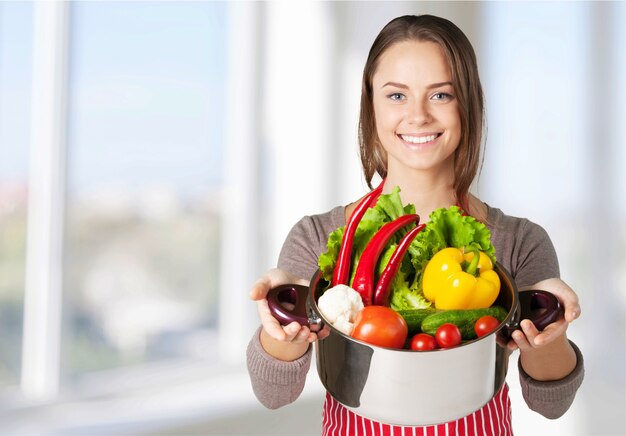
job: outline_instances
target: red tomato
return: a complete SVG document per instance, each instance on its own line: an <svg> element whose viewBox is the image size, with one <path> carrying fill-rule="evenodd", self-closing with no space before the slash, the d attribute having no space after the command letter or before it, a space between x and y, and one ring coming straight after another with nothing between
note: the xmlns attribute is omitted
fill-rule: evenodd
<svg viewBox="0 0 626 436"><path fill-rule="evenodd" d="M436 331L435 336L438 345L442 348L451 348L456 346L460 344L462 339L461 334L459 328L455 325L451 323L442 324Z"/></svg>
<svg viewBox="0 0 626 436"><path fill-rule="evenodd" d="M489 315L485 315L477 320L474 326L474 329L478 337L481 337L491 332L497 328L500 323L495 317Z"/></svg>
<svg viewBox="0 0 626 436"><path fill-rule="evenodd" d="M426 351L433 350L437 348L437 343L434 337L428 334L424 333L419 333L414 335L411 341L410 346L410 350L421 351Z"/></svg>
<svg viewBox="0 0 626 436"><path fill-rule="evenodd" d="M408 334L408 328L404 318L395 311L387 307L383 306L370 305L361 310L356 317L352 336L356 339L378 346L392 348L403 348Z"/></svg>

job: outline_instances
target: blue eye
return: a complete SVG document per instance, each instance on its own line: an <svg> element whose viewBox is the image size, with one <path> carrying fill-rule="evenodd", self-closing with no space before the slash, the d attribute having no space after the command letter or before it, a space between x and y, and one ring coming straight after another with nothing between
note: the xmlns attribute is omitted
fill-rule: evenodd
<svg viewBox="0 0 626 436"><path fill-rule="evenodd" d="M394 93L387 96L393 101L400 101L405 99L406 98L403 94L399 93Z"/></svg>
<svg viewBox="0 0 626 436"><path fill-rule="evenodd" d="M453 96L450 94L443 92L439 92L430 97L434 100L438 100L441 101L445 100L449 100L453 99Z"/></svg>

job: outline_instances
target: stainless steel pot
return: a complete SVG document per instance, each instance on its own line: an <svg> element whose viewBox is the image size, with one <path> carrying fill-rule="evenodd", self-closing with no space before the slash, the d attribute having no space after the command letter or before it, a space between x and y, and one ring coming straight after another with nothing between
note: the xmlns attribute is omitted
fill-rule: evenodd
<svg viewBox="0 0 626 436"><path fill-rule="evenodd" d="M488 402L502 386L506 377L508 356L504 346L522 319L531 319L540 331L560 316L561 308L557 299L551 293L543 291L518 291L510 274L498 263L495 268L501 280L501 290L495 303L508 310L507 317L494 332L454 348L420 352L379 347L349 337L325 322L317 306L317 299L328 285L317 270L308 288L300 285L283 285L268 292L268 302L273 315L284 325L296 321L303 325L309 325L312 331L326 330L328 336L316 342L317 369L322 384L336 400L356 413L367 418L397 425L431 425L458 419L475 411Z"/></svg>

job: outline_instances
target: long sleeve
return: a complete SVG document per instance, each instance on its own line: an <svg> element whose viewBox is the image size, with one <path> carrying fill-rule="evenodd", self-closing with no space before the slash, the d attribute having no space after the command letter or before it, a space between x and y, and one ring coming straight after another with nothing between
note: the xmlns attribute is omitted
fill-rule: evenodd
<svg viewBox="0 0 626 436"><path fill-rule="evenodd" d="M285 362L274 358L267 353L261 345L259 337L260 327L250 340L247 350L247 366L253 390L259 401L265 406L271 409L275 409L294 402L302 392L310 366L312 355L312 347L300 358L291 362ZM303 218L292 228L283 245L278 261L278 267L307 280L311 278L317 268L317 259L319 255L325 248L328 234L343 223L344 210L341 206L325 214Z"/></svg>
<svg viewBox="0 0 626 436"><path fill-rule="evenodd" d="M264 351L259 339L260 327L249 343L247 350L247 366L253 390L259 401L266 407L270 409L275 409L291 403L297 399L303 390L312 355L311 347L301 358L290 362L285 362L274 358Z"/></svg>
<svg viewBox="0 0 626 436"><path fill-rule="evenodd" d="M557 256L553 245L546 231L540 226L526 219L513 217L505 215L498 209L491 208L489 219L491 223L492 241L496 248L496 257L511 273L518 287L532 286L542 280L550 278L558 278L560 274ZM571 340L570 343L576 354L577 364L574 370L566 377L560 380L552 381L536 381L526 374L518 360L519 376L523 397L529 408L547 418L555 419L561 416L569 409L584 378L584 361L581 351Z"/></svg>
<svg viewBox="0 0 626 436"><path fill-rule="evenodd" d="M582 354L578 347L571 340L570 343L576 354L577 360L577 364L574 370L567 376L561 380L551 381L538 381L531 378L523 369L518 361L519 377L522 391L522 395L528 406L532 410L550 419L555 419L561 417L569 408L574 400L577 391L582 383L584 376L584 362Z"/></svg>

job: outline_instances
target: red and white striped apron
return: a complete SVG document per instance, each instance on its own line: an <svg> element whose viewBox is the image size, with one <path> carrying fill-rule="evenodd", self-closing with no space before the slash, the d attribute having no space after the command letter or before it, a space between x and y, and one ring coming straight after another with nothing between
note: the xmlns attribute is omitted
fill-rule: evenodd
<svg viewBox="0 0 626 436"><path fill-rule="evenodd" d="M350 436L354 435L363 436L393 436L398 435L409 436L512 436L511 410L507 384L505 383L492 399L484 406L471 414L457 420L441 424L425 426L407 426L391 425L367 419L347 409L327 393L323 411L322 430L322 436Z"/></svg>

